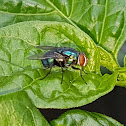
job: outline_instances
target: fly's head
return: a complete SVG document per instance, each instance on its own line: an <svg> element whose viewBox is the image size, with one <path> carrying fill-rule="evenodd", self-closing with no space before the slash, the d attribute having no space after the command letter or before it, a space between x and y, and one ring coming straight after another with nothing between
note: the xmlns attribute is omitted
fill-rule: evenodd
<svg viewBox="0 0 126 126"><path fill-rule="evenodd" d="M83 67L84 66L85 67L88 63L88 59L85 54L84 52L81 52L79 56L78 57L78 64Z"/></svg>

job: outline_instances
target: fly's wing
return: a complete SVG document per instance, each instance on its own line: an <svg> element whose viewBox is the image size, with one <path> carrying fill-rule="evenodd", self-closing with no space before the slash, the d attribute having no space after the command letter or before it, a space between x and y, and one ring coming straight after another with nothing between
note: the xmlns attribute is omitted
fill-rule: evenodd
<svg viewBox="0 0 126 126"><path fill-rule="evenodd" d="M35 54L31 56L27 57L27 59L32 60L40 60L44 58L45 60L45 57L43 57L43 53L37 53L39 54Z"/></svg>
<svg viewBox="0 0 126 126"><path fill-rule="evenodd" d="M78 52L78 51L72 48L68 47L60 47L46 46L36 46L36 48L45 50L49 50L62 51L69 51Z"/></svg>
<svg viewBox="0 0 126 126"><path fill-rule="evenodd" d="M59 48L59 47L47 46L36 46L36 48L46 50L55 50Z"/></svg>
<svg viewBox="0 0 126 126"><path fill-rule="evenodd" d="M50 58L56 59L54 58L64 59L64 56L59 53L55 52L47 52L47 53L43 55L43 53L39 53L28 57L27 59L33 60L37 60L48 59L52 59Z"/></svg>

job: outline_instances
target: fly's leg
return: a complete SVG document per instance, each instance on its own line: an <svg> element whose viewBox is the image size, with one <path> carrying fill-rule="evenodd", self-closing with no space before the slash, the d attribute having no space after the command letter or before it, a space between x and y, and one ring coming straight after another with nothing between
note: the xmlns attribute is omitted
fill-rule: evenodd
<svg viewBox="0 0 126 126"><path fill-rule="evenodd" d="M80 68L77 68L73 66L71 67L76 70L80 70Z"/></svg>
<svg viewBox="0 0 126 126"><path fill-rule="evenodd" d="M64 73L61 61L60 64L62 73L62 77L61 84L63 83L63 71Z"/></svg>
<svg viewBox="0 0 126 126"><path fill-rule="evenodd" d="M87 84L87 83L84 79L82 75L82 70L84 69L80 69L80 75L84 82Z"/></svg>
<svg viewBox="0 0 126 126"><path fill-rule="evenodd" d="M63 74L64 70L63 72L63 67L61 67L62 72L62 76L61 85L63 81Z"/></svg>
<svg viewBox="0 0 126 126"><path fill-rule="evenodd" d="M51 66L49 71L41 80L45 79L51 72L52 66Z"/></svg>
<svg viewBox="0 0 126 126"><path fill-rule="evenodd" d="M80 70L80 75L84 82L87 84L87 83L84 79L82 75L83 67L80 69L81 68L77 68L73 66L72 67L73 69Z"/></svg>

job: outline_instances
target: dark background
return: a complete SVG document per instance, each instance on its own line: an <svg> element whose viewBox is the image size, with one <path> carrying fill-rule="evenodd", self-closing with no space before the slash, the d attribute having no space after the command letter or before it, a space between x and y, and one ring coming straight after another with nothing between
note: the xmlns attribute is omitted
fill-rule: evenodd
<svg viewBox="0 0 126 126"><path fill-rule="evenodd" d="M115 119L121 123L125 125L126 125L126 89L121 87L115 87L113 91L112 91L106 95L101 97L95 101L87 105L81 107L75 108L72 109L77 109L86 110L92 112L97 112L103 114L104 114L111 117ZM70 109L64 109L60 110L56 109L39 109L45 118L49 121L50 121L59 117L60 115L69 110L72 110ZM124 65L124 57L126 54L126 41L120 50L118 54L118 61L121 67L125 66ZM109 73L111 72L106 69L107 68L101 67L102 74Z"/></svg>

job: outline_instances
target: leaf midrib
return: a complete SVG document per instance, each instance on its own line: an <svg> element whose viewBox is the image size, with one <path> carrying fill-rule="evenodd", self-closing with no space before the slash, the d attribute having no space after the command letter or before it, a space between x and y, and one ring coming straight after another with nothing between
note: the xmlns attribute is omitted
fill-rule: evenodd
<svg viewBox="0 0 126 126"><path fill-rule="evenodd" d="M100 45L102 38L104 29L106 17L107 11L108 0L106 0L105 7L105 14L104 15L102 28L100 36L99 45Z"/></svg>
<svg viewBox="0 0 126 126"><path fill-rule="evenodd" d="M47 3L51 6L63 17L71 24L75 27L81 30L74 22L61 12L50 0L46 0Z"/></svg>

